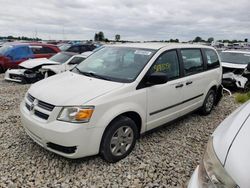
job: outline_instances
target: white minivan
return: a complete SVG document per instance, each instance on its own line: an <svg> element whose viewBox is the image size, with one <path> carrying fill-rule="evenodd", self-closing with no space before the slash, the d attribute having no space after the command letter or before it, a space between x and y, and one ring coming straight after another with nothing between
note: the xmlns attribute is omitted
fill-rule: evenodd
<svg viewBox="0 0 250 188"><path fill-rule="evenodd" d="M199 108L203 114L209 114L215 104L217 104L221 96L221 88L222 70L217 52L211 47L198 45L155 43L133 43L108 46L103 48L91 55L74 69L38 82L32 85L28 91L20 107L22 124L30 137L41 146L53 152L68 158L77 158L99 154L107 161L115 162L127 156L132 150L139 135L145 132L167 123Z"/></svg>

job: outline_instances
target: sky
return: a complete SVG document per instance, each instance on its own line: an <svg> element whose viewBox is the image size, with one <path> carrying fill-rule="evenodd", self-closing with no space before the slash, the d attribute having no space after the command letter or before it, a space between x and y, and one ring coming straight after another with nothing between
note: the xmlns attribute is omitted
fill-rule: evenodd
<svg viewBox="0 0 250 188"><path fill-rule="evenodd" d="M205 39L212 37L216 39L231 39L243 40L250 37L250 0L156 0L39 0L0 0L0 36L17 36L38 37L44 39L55 39L80 40L93 39L96 32L103 31L106 38L110 39L114 39L116 34L120 34L122 40L168 40L171 38L175 39L177 38L181 41L193 40L197 35Z"/></svg>

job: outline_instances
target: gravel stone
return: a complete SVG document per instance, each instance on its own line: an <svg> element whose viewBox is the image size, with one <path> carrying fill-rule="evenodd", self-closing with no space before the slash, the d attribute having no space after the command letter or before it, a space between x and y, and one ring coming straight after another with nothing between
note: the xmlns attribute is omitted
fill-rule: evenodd
<svg viewBox="0 0 250 188"><path fill-rule="evenodd" d="M126 158L114 164L109 164L97 156L73 160L64 158L44 149L31 140L22 127L20 122L19 105L30 85L22 85L17 83L7 82L3 79L4 75L0 73L0 170L0 187L56 187L60 188L75 187L147 187L151 188L156 187L179 187L186 184L202 157L209 136L221 122L235 109L239 106L235 101L233 97L226 95L209 116L200 116L197 112L189 115L171 124L144 136L139 140L131 154Z"/></svg>

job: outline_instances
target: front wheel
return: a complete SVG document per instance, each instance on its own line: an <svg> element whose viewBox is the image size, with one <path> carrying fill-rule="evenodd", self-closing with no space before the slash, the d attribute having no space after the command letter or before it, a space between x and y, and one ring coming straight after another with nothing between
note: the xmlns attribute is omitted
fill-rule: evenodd
<svg viewBox="0 0 250 188"><path fill-rule="evenodd" d="M133 120L127 117L123 116L119 117L113 121L105 132L102 141L100 151L100 153L103 159L109 162L114 163L126 157L133 149L135 145L138 132L137 126Z"/></svg>
<svg viewBox="0 0 250 188"><path fill-rule="evenodd" d="M206 115L210 114L214 106L216 97L215 92L214 90L209 90L209 92L208 92L203 104L202 108L201 106L201 111L202 115Z"/></svg>

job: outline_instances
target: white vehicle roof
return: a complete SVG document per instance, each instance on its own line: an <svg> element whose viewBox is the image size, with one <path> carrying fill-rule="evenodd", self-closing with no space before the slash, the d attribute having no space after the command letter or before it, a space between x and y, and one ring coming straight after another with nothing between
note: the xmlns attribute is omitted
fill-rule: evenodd
<svg viewBox="0 0 250 188"><path fill-rule="evenodd" d="M213 49L215 48L203 45L191 44L175 43L126 43L122 44L115 44L111 46L125 47L140 48L149 49L153 49L158 50L165 47L170 49L175 48L208 48Z"/></svg>

